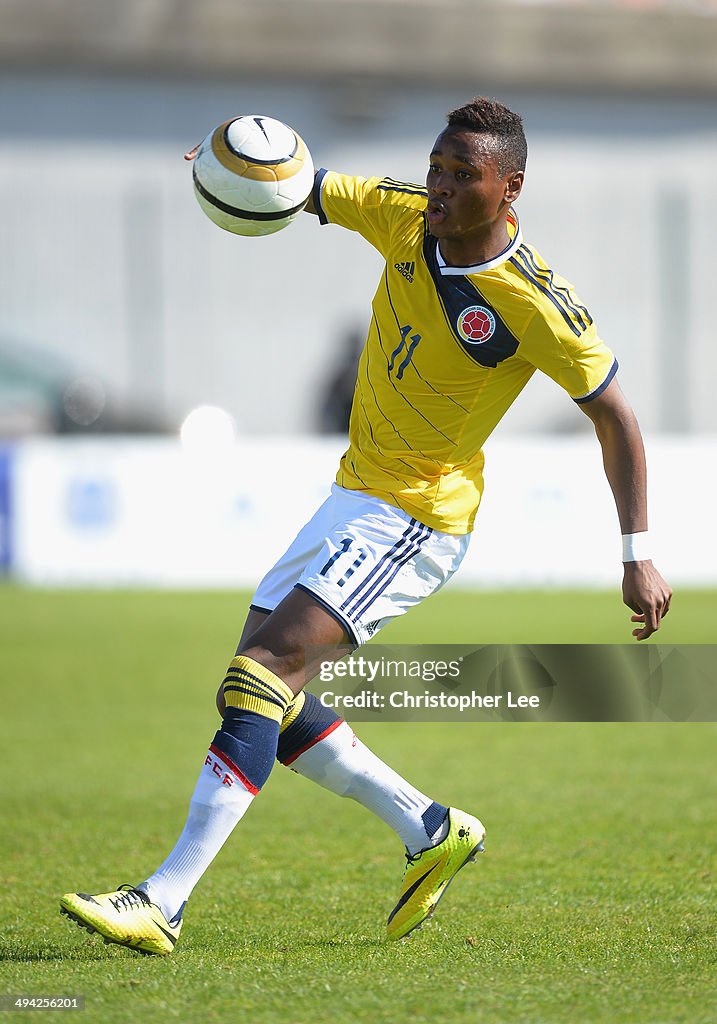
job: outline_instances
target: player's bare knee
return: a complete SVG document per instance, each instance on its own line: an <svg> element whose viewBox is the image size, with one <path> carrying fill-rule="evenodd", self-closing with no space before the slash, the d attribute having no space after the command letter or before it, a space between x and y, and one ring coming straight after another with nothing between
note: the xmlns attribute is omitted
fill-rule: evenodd
<svg viewBox="0 0 717 1024"><path fill-rule="evenodd" d="M285 681L303 672L305 657L303 648L289 644L274 645L270 647L255 643L251 646L241 651L241 655L250 658L270 671L281 679Z"/></svg>
<svg viewBox="0 0 717 1024"><path fill-rule="evenodd" d="M236 655L229 667L227 675L220 686L216 696L216 705L220 716L224 717L228 705L235 703L226 697L226 688L233 690L237 688L236 681L237 663L241 663L241 671L252 673L251 665L252 661L256 671L261 675L260 669L265 669L284 682L290 689L293 682L303 676L304 660L303 648L290 643L264 644L256 642L256 637L252 637L249 644L240 644Z"/></svg>

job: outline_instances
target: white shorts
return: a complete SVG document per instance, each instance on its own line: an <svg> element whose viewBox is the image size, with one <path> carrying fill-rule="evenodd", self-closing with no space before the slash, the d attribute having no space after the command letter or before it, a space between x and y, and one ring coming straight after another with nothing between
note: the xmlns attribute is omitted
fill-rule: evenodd
<svg viewBox="0 0 717 1024"><path fill-rule="evenodd" d="M334 484L329 497L299 533L285 553L263 579L256 590L251 606L255 610L271 612L294 587L300 587L309 593L341 623L356 646L364 643L393 618L401 615L445 584L459 567L468 547L470 535L452 535L429 528L399 509L375 497L346 489Z"/></svg>

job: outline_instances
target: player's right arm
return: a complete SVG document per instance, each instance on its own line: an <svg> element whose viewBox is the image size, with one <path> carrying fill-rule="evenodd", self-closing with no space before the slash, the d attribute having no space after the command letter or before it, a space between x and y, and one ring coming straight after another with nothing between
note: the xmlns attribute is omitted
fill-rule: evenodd
<svg viewBox="0 0 717 1024"><path fill-rule="evenodd" d="M358 233L384 256L397 234L407 237L423 233L423 214L426 204L425 186L402 182L390 178L351 176L320 168L316 173L309 211L317 215L322 224L333 224Z"/></svg>

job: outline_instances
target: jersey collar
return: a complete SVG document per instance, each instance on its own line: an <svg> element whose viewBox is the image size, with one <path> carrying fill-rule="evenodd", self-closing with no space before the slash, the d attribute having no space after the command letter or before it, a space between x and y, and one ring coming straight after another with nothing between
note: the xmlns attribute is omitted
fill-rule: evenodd
<svg viewBox="0 0 717 1024"><path fill-rule="evenodd" d="M440 251L440 241L436 245L436 256L439 271L441 275L458 275L463 276L480 273L491 269L501 264L507 260L515 253L522 243L522 235L517 214L512 208L508 215L507 224L510 233L511 228L515 231L511 240L503 251L495 257L483 263L471 266L459 267L447 265Z"/></svg>

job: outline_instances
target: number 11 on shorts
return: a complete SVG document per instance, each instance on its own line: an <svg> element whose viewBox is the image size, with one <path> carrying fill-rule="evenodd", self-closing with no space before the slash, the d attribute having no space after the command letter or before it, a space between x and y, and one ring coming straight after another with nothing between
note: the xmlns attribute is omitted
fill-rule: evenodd
<svg viewBox="0 0 717 1024"><path fill-rule="evenodd" d="M343 539L339 548L327 561L320 571L320 575L327 576L330 571L343 554L347 554L353 543L353 538L348 537ZM360 548L354 560L337 582L337 586L343 586L354 573L366 558L369 554L365 549Z"/></svg>

